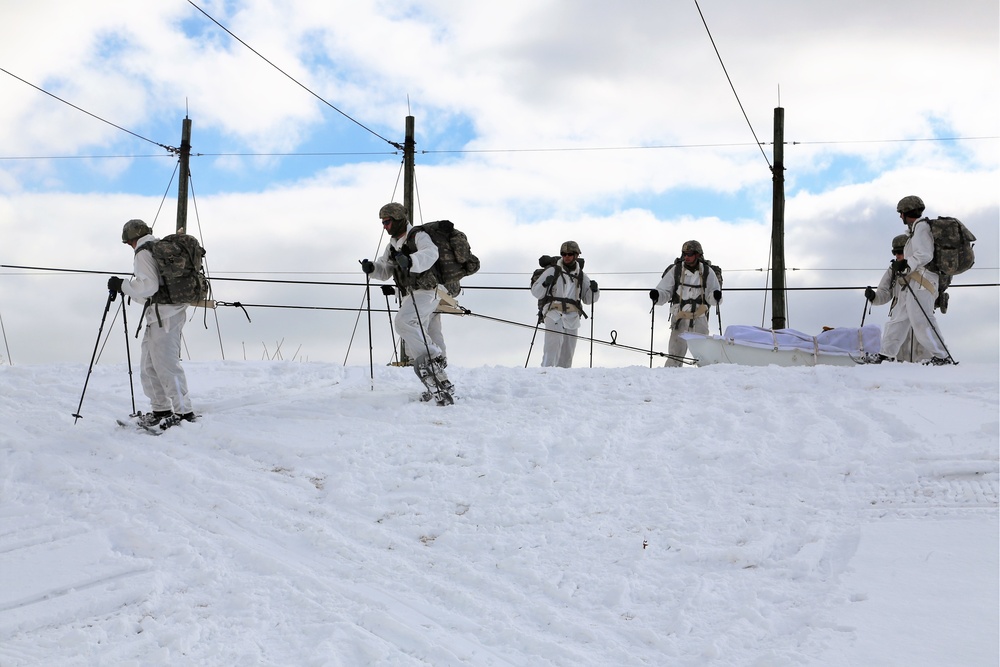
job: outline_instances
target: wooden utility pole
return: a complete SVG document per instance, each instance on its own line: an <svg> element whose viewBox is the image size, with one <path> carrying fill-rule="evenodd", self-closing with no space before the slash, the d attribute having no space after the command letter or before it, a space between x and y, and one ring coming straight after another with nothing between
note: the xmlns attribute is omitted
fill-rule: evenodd
<svg viewBox="0 0 1000 667"><path fill-rule="evenodd" d="M403 205L407 212L407 216L411 223L415 224L413 191L414 183L415 141L414 134L415 120L413 116L407 116L405 120L404 167L404 200Z"/></svg>
<svg viewBox="0 0 1000 667"><path fill-rule="evenodd" d="M178 196L176 227L176 233L185 233L187 221L188 187L190 173L189 166L191 147L191 120L186 116L182 123L182 138L179 153L180 166L179 171Z"/></svg>
<svg viewBox="0 0 1000 667"><path fill-rule="evenodd" d="M774 111L774 147L772 217L772 329L786 329L785 278L784 235L784 182L783 149L784 109L778 106Z"/></svg>
<svg viewBox="0 0 1000 667"><path fill-rule="evenodd" d="M409 221L414 224L414 199L413 195L414 183L415 149L415 141L414 134L415 120L413 116L406 116L405 121L404 162L404 191L403 203ZM403 366L409 366L413 363L407 353L405 344L400 338L400 346L399 363Z"/></svg>

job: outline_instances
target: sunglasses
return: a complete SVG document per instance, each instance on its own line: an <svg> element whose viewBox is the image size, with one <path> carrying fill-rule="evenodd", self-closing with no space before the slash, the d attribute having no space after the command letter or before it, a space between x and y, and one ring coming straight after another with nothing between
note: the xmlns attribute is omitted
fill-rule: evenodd
<svg viewBox="0 0 1000 667"><path fill-rule="evenodd" d="M685 252L684 251L683 256L688 257L692 257L697 256L698 253L694 252Z"/></svg>
<svg viewBox="0 0 1000 667"><path fill-rule="evenodd" d="M574 257L578 255L578 253L561 253L561 256L564 257Z"/></svg>
<svg viewBox="0 0 1000 667"><path fill-rule="evenodd" d="M391 225L394 221L393 219L383 219L381 222L383 226L387 225Z"/></svg>

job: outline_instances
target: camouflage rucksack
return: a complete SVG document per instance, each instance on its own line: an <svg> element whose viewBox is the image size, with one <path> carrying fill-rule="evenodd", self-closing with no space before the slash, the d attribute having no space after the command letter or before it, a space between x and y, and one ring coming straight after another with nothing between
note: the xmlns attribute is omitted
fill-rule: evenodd
<svg viewBox="0 0 1000 667"><path fill-rule="evenodd" d="M960 220L950 217L939 217L935 219L924 219L929 225L934 241L934 256L931 262L927 264L927 268L943 276L954 276L965 272L973 266L975 259L973 243L977 239Z"/></svg>
<svg viewBox="0 0 1000 667"><path fill-rule="evenodd" d="M209 291L209 284L204 270L203 259L206 253L195 237L184 233L169 235L157 241L140 246L136 251L149 250L156 263L160 276L160 286L157 292L149 299L149 303L178 304L194 304L207 298Z"/></svg>
<svg viewBox="0 0 1000 667"><path fill-rule="evenodd" d="M413 227L404 245L408 255L416 251L416 245L413 236L417 230L426 232L438 249L439 256L437 261L427 273L432 273L438 284L444 285L451 296L457 296L461 291L460 279L478 272L481 261L473 254L466 234L457 229L451 221L440 220ZM416 289L431 289L435 286L416 275Z"/></svg>

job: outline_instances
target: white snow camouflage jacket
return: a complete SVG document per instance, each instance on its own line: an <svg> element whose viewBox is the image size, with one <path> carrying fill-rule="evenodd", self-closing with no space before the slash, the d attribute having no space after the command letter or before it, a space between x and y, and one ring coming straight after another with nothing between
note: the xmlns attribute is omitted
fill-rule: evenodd
<svg viewBox="0 0 1000 667"><path fill-rule="evenodd" d="M550 266L545 269L531 287L531 293L537 299L549 299L542 307L542 312L546 319L554 323L560 323L567 330L579 329L581 325L581 311L570 302L579 302L583 305L590 305L600 299L600 291L592 292L590 279L578 265L571 271L561 268L559 276L548 289L544 284L547 279L555 275L557 266Z"/></svg>
<svg viewBox="0 0 1000 667"><path fill-rule="evenodd" d="M694 271L689 270L683 266L681 270L681 284L678 289L678 295L679 303L672 303L670 309L671 328L680 318L691 319L708 318L708 307L717 305L714 295L715 291L722 289L715 271L709 269L705 278L706 283L703 289L702 284L702 277L705 272L702 262L699 260ZM655 289L660 293L655 305L662 305L667 303L674 289L674 270L672 265L666 271ZM692 302L702 296L704 297L704 305L696 308Z"/></svg>

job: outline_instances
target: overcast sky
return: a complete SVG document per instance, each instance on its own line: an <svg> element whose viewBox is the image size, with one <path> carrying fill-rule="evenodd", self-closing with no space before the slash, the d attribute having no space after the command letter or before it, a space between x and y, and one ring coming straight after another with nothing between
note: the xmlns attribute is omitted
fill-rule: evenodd
<svg viewBox="0 0 1000 667"><path fill-rule="evenodd" d="M162 237L176 221L176 155L185 114L193 124L189 230L203 238L218 300L288 308L223 307L185 332L192 357L206 359L280 357L368 364L367 314L318 308L356 309L366 303L358 259L375 256L383 245L376 211L390 199L402 200L401 151L407 114L415 116L418 220L451 219L467 232L483 266L460 301L478 315L445 320L450 359L457 365L524 365L533 332L491 318L534 325L536 304L527 292L486 287L524 287L537 259L571 238L581 245L589 274L607 290L581 333L595 336L594 366L646 365L649 358L599 341L666 351L667 317L661 308L652 319L646 294L687 239L697 239L726 275L721 324L771 325L770 302L765 303L771 224L774 108L785 108L785 249L788 287L853 288L790 292L788 326L814 335L824 327L886 322L886 306L864 315L863 286L877 284L888 262L891 237L904 231L894 206L907 193L923 196L929 214L958 216L978 235L976 268L956 279L948 314L937 316L947 345L958 361L998 361L998 287L960 287L998 282L1000 22L996 0L783 2L693 1L510 0L502 3L267 0L216 2L131 1L4 0L0 66L0 264L128 274L132 251L119 243L121 226L128 218L144 218ZM0 358L18 363L89 361L106 300L106 274L0 268L0 311L5 339ZM388 317L372 313L374 360L385 364L392 356ZM116 302L104 329L116 331L101 358L125 359ZM250 279L340 282L352 285L261 284ZM588 344L580 345L575 366L589 364ZM385 298L375 289L371 307L385 309ZM531 363L541 362L540 336Z"/></svg>

